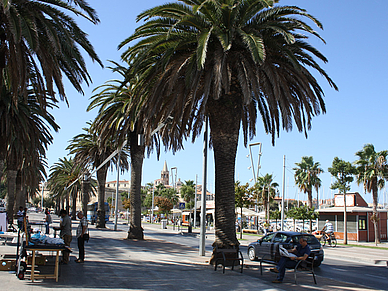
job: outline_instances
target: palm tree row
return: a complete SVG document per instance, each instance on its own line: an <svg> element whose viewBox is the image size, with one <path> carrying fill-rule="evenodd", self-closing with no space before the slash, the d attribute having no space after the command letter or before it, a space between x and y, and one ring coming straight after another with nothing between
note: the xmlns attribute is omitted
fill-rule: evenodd
<svg viewBox="0 0 388 291"><path fill-rule="evenodd" d="M0 180L5 166L8 189L8 199L7 208L8 218L12 221L15 202L22 206L25 202L27 193L34 195L40 181L45 180L46 154L47 146L52 143L51 129L56 131L60 128L55 122L53 117L48 111L55 107L58 101L56 95L67 102L65 90L63 83L63 74L68 79L75 89L82 93L81 83L89 84L91 80L86 68L85 61L81 54L81 50L85 51L92 60L102 64L85 34L68 13L83 17L95 24L99 22L96 11L83 0L56 0L52 1L42 0L34 1L9 0L0 2L0 126Z"/></svg>
<svg viewBox="0 0 388 291"><path fill-rule="evenodd" d="M378 200L378 190L383 188L388 177L388 150L377 152L372 144L365 144L363 149L355 153L357 160L352 164L335 157L331 166L328 170L336 180L331 186L332 189L338 189L340 193L346 194L350 189L349 185L353 180L353 176L356 176L357 185L363 184L365 191L372 194L372 208L373 214L372 219L374 226L375 238L376 244L380 242L380 234L378 226L379 217L377 212ZM312 208L312 193L313 187L317 192L321 185L319 174L323 173L323 169L320 167L320 163L314 161L312 156L305 156L300 163L295 163L294 174L296 184L300 190L308 195L308 208ZM344 230L345 244L347 243L346 211L344 214L344 222L345 226ZM310 230L311 228L311 220L310 222Z"/></svg>

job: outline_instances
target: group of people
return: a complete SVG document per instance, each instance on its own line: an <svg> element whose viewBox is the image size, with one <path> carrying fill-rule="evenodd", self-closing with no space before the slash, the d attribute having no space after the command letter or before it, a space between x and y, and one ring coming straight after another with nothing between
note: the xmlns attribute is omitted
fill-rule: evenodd
<svg viewBox="0 0 388 291"><path fill-rule="evenodd" d="M88 228L88 222L82 211L80 211L76 214L79 220L79 224L77 228L76 234L78 247L79 251L79 257L74 261L77 263L84 263L85 255L85 239ZM71 247L70 246L72 239L72 224L71 219L66 210L60 210L60 226L55 230L60 230L60 236L64 241L65 246ZM62 255L62 259L61 264L68 264L69 260L69 252L63 250Z"/></svg>

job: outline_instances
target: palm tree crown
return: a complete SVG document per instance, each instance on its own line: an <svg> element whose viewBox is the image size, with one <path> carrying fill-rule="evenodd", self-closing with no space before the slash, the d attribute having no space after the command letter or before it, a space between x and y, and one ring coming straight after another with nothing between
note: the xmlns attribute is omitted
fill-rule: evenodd
<svg viewBox="0 0 388 291"><path fill-rule="evenodd" d="M138 27L133 35L122 42L118 48L128 46L121 57L132 65L127 78L139 77L134 90L133 106L142 106L145 132L148 137L155 127L155 121L163 121L169 116L173 117L172 129L179 125L182 139L192 134L193 141L200 133L204 122L209 117L212 143L215 160L215 176L216 212L215 216L216 236L215 246L227 247L239 245L235 234L234 191L235 163L240 127L244 132L244 144L256 134L256 124L258 111L262 118L265 132L271 133L273 141L280 129L290 130L294 122L300 132L310 129L312 116L325 111L322 89L308 69L316 70L336 89L337 87L315 60L327 61L323 55L305 41L310 36L320 36L302 19L308 19L321 28L321 23L303 9L292 6L273 6L278 1L250 0L184 0L151 8L138 16L138 20L145 20L144 24ZM136 44L127 46L136 40Z"/></svg>
<svg viewBox="0 0 388 291"><path fill-rule="evenodd" d="M373 214L372 220L374 224L375 240L376 244L380 242L380 233L378 227L378 214L377 210L378 200L378 190L383 188L386 180L388 176L388 163L387 159L388 155L388 151L384 150L376 153L374 146L371 144L366 144L361 151L355 152L358 159L355 163L357 171L357 184L364 184L364 188L368 193L372 192L372 196Z"/></svg>
<svg viewBox="0 0 388 291"><path fill-rule="evenodd" d="M318 193L318 190L321 185L321 181L319 177L319 174L323 173L323 169L319 167L321 166L319 162L314 162L313 157L309 156L310 157L304 156L306 157L302 157L302 161L294 164L298 167L292 169L295 171L294 177L296 183L300 190L308 194L308 204L309 208L312 208L312 193L313 187Z"/></svg>

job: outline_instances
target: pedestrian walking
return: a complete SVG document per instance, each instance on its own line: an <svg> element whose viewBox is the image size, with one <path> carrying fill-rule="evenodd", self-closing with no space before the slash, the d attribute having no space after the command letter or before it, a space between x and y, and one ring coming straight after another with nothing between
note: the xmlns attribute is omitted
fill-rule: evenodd
<svg viewBox="0 0 388 291"><path fill-rule="evenodd" d="M80 263L84 263L85 254L85 250L84 246L85 244L85 240L84 236L87 230L88 224L86 217L84 216L82 211L78 212L77 216L80 221L78 226L77 229L77 240L79 252L79 256L77 260L74 262Z"/></svg>
<svg viewBox="0 0 388 291"><path fill-rule="evenodd" d="M45 218L46 232L47 236L49 233L49 226L52 222L52 218L50 212L48 208L46 208L45 211Z"/></svg>

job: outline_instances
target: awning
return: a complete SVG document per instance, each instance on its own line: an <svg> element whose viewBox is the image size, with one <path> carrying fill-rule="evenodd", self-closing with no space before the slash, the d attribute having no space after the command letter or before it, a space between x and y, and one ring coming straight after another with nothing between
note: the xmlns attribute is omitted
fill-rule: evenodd
<svg viewBox="0 0 388 291"><path fill-rule="evenodd" d="M265 215L265 213L264 212L260 212L258 213L254 211L247 208L242 208L242 214L245 216L253 216L264 217ZM236 208L236 214L241 214L241 208Z"/></svg>

